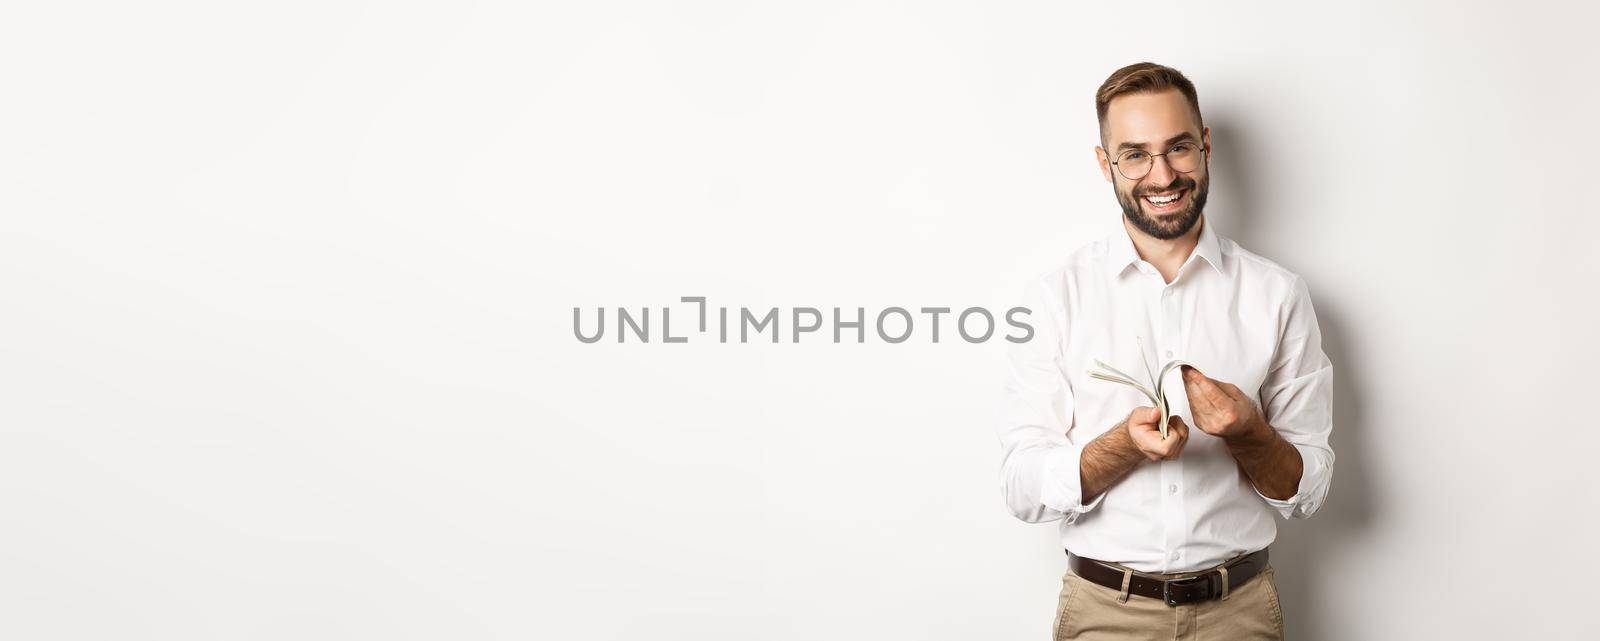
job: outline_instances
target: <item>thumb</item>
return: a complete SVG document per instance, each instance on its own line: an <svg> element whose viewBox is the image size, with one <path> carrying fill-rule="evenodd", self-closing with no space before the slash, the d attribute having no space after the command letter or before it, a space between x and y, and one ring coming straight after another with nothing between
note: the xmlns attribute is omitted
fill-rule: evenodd
<svg viewBox="0 0 1600 641"><path fill-rule="evenodd" d="M1138 407L1129 414L1127 421L1133 425L1147 426L1153 429L1159 420L1159 413L1156 408L1144 407Z"/></svg>

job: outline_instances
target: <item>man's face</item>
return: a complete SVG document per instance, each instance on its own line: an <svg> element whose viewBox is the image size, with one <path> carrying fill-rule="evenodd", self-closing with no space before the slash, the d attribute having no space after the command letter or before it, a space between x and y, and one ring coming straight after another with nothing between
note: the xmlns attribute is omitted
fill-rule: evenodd
<svg viewBox="0 0 1600 641"><path fill-rule="evenodd" d="M1112 186L1127 219L1146 234L1161 239L1179 238L1192 229L1201 216L1208 192L1209 130L1201 127L1186 98L1179 90L1125 94L1114 98L1108 106L1104 130L1104 147L1095 147L1103 173ZM1149 156L1171 152L1185 144L1203 151L1190 171L1175 171L1168 156ZM1135 163L1123 161L1119 167L1110 164L1130 150L1139 150L1150 163L1148 173L1136 180L1129 180L1123 172L1136 173L1130 170Z"/></svg>

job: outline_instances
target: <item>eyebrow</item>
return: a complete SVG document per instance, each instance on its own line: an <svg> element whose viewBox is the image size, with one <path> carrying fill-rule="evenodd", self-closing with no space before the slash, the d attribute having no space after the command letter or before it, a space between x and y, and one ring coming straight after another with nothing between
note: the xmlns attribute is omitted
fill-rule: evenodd
<svg viewBox="0 0 1600 641"><path fill-rule="evenodd" d="M1191 132L1183 132L1164 141L1163 146L1170 146L1179 142L1196 140L1196 136ZM1119 152L1130 149L1148 150L1148 143L1144 143L1122 142L1118 147Z"/></svg>

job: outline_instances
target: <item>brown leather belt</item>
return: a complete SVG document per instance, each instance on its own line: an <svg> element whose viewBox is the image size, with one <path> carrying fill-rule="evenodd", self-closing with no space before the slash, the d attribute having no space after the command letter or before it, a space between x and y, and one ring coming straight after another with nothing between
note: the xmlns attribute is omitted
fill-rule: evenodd
<svg viewBox="0 0 1600 641"><path fill-rule="evenodd" d="M1222 588L1223 574L1216 569L1203 574L1181 579L1161 579L1134 572L1129 581L1129 593L1159 600L1171 606L1219 598L1224 594ZM1124 570L1090 559L1069 553L1069 566L1075 574L1094 583L1121 592L1124 576ZM1268 567L1268 550L1264 548L1240 558L1226 565L1228 590L1234 590Z"/></svg>

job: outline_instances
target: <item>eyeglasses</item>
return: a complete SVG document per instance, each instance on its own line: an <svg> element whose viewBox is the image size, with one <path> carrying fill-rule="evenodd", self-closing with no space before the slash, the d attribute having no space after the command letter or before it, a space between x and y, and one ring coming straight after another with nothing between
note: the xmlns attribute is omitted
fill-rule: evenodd
<svg viewBox="0 0 1600 641"><path fill-rule="evenodd" d="M1138 180L1148 175L1153 166L1155 157L1165 156L1171 170L1180 173L1188 173L1194 171L1198 166L1201 158L1205 152L1198 144L1191 142L1179 142L1171 147L1166 153L1153 154L1137 149L1129 149L1120 154L1112 163L1124 177L1130 180Z"/></svg>

